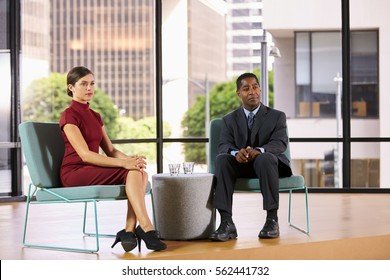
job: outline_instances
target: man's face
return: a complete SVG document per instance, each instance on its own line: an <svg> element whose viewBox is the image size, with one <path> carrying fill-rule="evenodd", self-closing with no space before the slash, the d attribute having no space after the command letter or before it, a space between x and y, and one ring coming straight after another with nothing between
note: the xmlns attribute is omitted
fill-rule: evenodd
<svg viewBox="0 0 390 280"><path fill-rule="evenodd" d="M254 77L248 77L250 78L246 78L241 81L241 85L238 91L237 90L237 94L240 98L245 109L251 111L258 107L260 103L260 91L261 93L260 87L258 83Z"/></svg>

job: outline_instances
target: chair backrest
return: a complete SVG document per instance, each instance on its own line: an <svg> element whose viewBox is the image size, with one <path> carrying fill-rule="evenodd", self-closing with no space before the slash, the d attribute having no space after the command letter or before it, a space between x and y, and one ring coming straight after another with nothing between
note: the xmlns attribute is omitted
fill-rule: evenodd
<svg viewBox="0 0 390 280"><path fill-rule="evenodd" d="M209 154L208 152L209 159L209 163L208 170L209 172L214 174L215 170L215 161L216 157L218 154L218 147L220 138L220 134L222 122L222 118L219 118L211 120L210 124L209 145ZM288 143L287 148L284 153L289 160L291 161L290 149L290 145L288 141ZM287 133L288 135L288 130Z"/></svg>
<svg viewBox="0 0 390 280"><path fill-rule="evenodd" d="M19 124L19 131L22 149L32 182L35 186L48 188L53 187L61 187L59 174L63 156L64 154L64 141L60 130L59 123L27 122Z"/></svg>

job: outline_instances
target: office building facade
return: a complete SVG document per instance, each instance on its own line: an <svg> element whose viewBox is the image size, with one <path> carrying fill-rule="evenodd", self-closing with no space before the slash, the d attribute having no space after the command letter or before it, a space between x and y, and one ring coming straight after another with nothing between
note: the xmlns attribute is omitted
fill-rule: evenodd
<svg viewBox="0 0 390 280"><path fill-rule="evenodd" d="M289 127L290 137L305 138L323 138L313 143L294 143L292 149L297 171L303 173L311 186L326 187L331 186L353 188L387 188L390 182L386 175L386 171L390 165L388 153L389 144L380 138L387 138L390 134L390 130L386 120L389 113L387 106L389 86L386 79L389 67L386 63L388 55L385 45L389 43L388 29L390 22L385 12L388 2L380 0L374 0L369 3L360 0L350 1L350 50L349 105L350 109L348 118L342 109L343 83L347 80L343 78L341 3L337 0L327 1L311 1L297 0L293 1L271 0L264 0L264 28L272 34L275 44L280 50L282 57L274 62L274 97L275 107L286 112ZM343 145L347 145L351 158L349 162L351 173L349 186L342 186L343 178L336 175L343 173ZM329 175L339 177L329 186L325 176ZM344 137L348 137L348 141L338 141ZM328 162L335 166L327 166ZM367 17L368 13L375 16Z"/></svg>
<svg viewBox="0 0 390 280"><path fill-rule="evenodd" d="M97 82L97 86L106 92L122 114L137 119L155 114L154 102L155 90L155 80L154 63L155 59L154 32L154 1L148 0L136 1L90 1L72 0L66 1L50 0L51 12L51 30L50 34L51 42L50 72L65 73L77 65L83 65L93 70Z"/></svg>
<svg viewBox="0 0 390 280"><path fill-rule="evenodd" d="M226 0L228 8L227 25L227 75L229 79L231 79L246 71L252 71L257 68L260 68L261 58L261 41L263 37L262 20L263 20L262 11L262 0Z"/></svg>

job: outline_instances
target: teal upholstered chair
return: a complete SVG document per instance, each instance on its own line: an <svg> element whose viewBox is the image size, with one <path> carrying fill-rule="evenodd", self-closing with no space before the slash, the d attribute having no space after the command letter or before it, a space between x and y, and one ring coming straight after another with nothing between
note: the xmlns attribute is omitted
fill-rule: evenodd
<svg viewBox="0 0 390 280"><path fill-rule="evenodd" d="M294 176L279 179L279 188L280 192L289 192L288 220L289 225L307 234L310 232L309 214L308 203L308 188L305 186L304 177L299 175L292 175ZM305 199L306 219L306 230L300 227L295 225L291 222L292 204L292 195L294 191L303 191L305 195ZM222 119L218 118L219 119L213 119L210 123L209 157L209 172L214 174L215 170L215 160L218 153L218 146L219 142ZM256 179L238 178L234 187L235 191L240 192L260 192L259 181L260 180ZM290 151L290 146L289 144L284 154L291 160Z"/></svg>
<svg viewBox="0 0 390 280"><path fill-rule="evenodd" d="M67 188L61 187L59 179L59 173L64 151L64 143L58 123L27 122L19 124L19 130L22 148L26 163L31 179L28 190L23 239L23 246L40 248L87 252L97 252L99 249L99 236L116 236L113 234L103 234L99 233L98 225L97 204L98 201L104 201L123 200L127 199L124 185L105 185L83 186ZM34 244L26 242L29 209L32 204L51 204L54 203L84 203L83 235L92 236L96 238L96 244L95 248L77 248L56 246L52 246L41 244ZM93 206L94 214L94 233L86 233L86 221L88 205L90 202ZM147 192L151 191L149 183ZM60 242L61 237L57 238ZM42 238L46 238L43 234Z"/></svg>

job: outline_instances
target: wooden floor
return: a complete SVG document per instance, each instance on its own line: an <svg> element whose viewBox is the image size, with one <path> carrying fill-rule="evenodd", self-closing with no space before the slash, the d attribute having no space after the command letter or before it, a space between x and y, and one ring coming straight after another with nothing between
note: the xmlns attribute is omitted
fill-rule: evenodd
<svg viewBox="0 0 390 280"><path fill-rule="evenodd" d="M0 203L0 260L72 260L79 259L98 260L161 259L195 260L210 259L218 260L223 259L240 260L244 259L293 260L338 260L342 259L355 260L363 259L390 260L390 194L309 194L311 232L308 236L287 225L287 194L281 193L281 207L279 213L279 220L281 235L279 239L267 240L258 240L257 235L264 222L265 214L261 207L261 194L235 193L234 198L234 219L239 235L237 240L226 242L212 242L207 240L189 241L166 241L168 249L162 252L148 251L143 244L141 253L136 249L126 254L119 243L115 248L111 249L113 238L101 238L99 253L82 253L39 249L23 247L22 239L25 209L25 202ZM90 237L83 237L81 233L82 205L78 204L67 205L54 204L50 205L33 205L30 212L30 217L28 241L44 240L48 244L55 242L70 245L90 246L94 244L94 239ZM125 201L98 203L100 231L115 233L124 227ZM304 194L294 194L293 219L295 223L305 226L304 206ZM150 197L146 197L149 213L152 213L151 208Z"/></svg>

